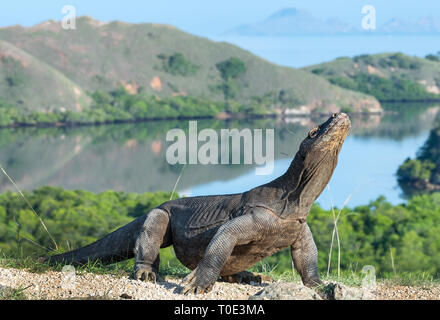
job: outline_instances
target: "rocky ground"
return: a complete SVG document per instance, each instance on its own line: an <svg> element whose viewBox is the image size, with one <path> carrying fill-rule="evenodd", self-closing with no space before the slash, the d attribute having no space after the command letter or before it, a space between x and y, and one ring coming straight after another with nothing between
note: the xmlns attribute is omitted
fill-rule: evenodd
<svg viewBox="0 0 440 320"><path fill-rule="evenodd" d="M242 285L218 282L210 293L199 295L182 295L178 293L180 286L181 279L167 279L164 281L156 283L138 281L127 278L110 275L91 274L89 273L72 276L70 273L49 271L41 274L37 273L31 273L21 269L0 268L0 291L5 290L10 292L10 288L17 289L24 289L23 292L28 299L119 299L142 299L146 300L155 299L173 300L176 299L230 299L245 300L259 291L267 284L257 285Z"/></svg>
<svg viewBox="0 0 440 320"><path fill-rule="evenodd" d="M60 272L48 271L44 273L31 273L21 269L0 268L0 299L22 298L31 299L140 299L148 300L153 299L203 299L239 300L256 299L321 299L317 294L297 283L276 282L272 284L265 282L251 285L217 282L211 292L203 295L182 295L178 293L181 279L167 279L157 284L132 280L127 277L93 274L88 273L76 275L70 272ZM339 284L334 290L336 298L363 299L440 299L440 285L424 286L401 286L378 282L375 292L368 292L367 296L364 291L358 288L350 288Z"/></svg>
<svg viewBox="0 0 440 320"><path fill-rule="evenodd" d="M440 300L440 285L409 286L395 285L380 284L377 289L377 299L386 300Z"/></svg>

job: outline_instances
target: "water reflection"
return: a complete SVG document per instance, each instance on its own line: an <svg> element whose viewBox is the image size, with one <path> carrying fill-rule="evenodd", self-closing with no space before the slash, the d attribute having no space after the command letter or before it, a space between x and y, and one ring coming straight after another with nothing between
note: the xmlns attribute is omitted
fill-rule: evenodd
<svg viewBox="0 0 440 320"><path fill-rule="evenodd" d="M29 190L45 185L60 186L70 189L84 189L99 192L110 189L131 192L141 192L172 189L182 169L180 165L169 165L165 158L166 149L171 143L165 140L167 131L174 128L188 129L188 120L182 120L70 128L28 128L4 129L0 131L0 162L21 188ZM375 150L382 152L400 150L402 154L413 155L415 146L408 149L402 142L409 141L411 145L423 140L429 131L439 107L431 106L409 116L404 114L361 116L352 116L352 130L348 142L348 147L344 146L343 150L350 150L351 154L341 154L341 161L335 174L348 179L373 168L381 166L386 170L394 171L383 174L392 175L398 168L391 168L394 164L384 165L386 154L375 155ZM238 120L223 121L217 120L198 120L198 129L211 128L216 130L238 128L262 129L274 128L275 175L282 172L296 152L299 144L311 128L324 119L300 117L301 118ZM259 177L255 175L255 165L187 165L177 190L193 195L198 194L231 192L256 185L270 177ZM1 176L0 181L0 192L13 189L6 177ZM378 176L373 178L379 181L383 178ZM228 182L237 187L232 187Z"/></svg>

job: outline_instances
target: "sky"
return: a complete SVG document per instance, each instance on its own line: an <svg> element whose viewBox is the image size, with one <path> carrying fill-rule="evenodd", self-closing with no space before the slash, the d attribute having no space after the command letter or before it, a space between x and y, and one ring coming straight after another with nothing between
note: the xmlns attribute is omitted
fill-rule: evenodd
<svg viewBox="0 0 440 320"><path fill-rule="evenodd" d="M25 26L30 26L51 19L59 21L64 16L61 10L64 5L74 5L78 16L87 15L102 21L118 20L135 23L142 22L151 22L171 24L187 32L204 36L216 36L239 25L263 20L278 9L293 7L308 11L316 17L324 19L335 17L355 25L360 25L362 16L361 9L364 5L372 5L376 6L377 24L379 25L395 17L408 20L414 20L419 17L431 14L440 15L440 1L436 0L336 0L226 0L217 1L201 0L126 0L122 1L106 0L40 0L36 1L12 0L2 0L0 4L0 27L19 24Z"/></svg>

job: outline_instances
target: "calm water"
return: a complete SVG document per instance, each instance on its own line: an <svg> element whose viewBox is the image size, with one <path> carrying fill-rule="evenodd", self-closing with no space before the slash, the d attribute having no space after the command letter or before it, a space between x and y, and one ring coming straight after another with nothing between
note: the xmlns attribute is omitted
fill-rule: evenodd
<svg viewBox="0 0 440 320"><path fill-rule="evenodd" d="M29 190L45 185L61 186L70 189L83 189L98 192L110 189L131 192L142 192L172 189L182 169L179 165L169 165L165 159L165 152L170 143L165 142L167 130L174 128L188 129L188 121L163 121L135 124L111 125L95 127L39 129L35 128L7 129L0 130L0 162L21 188ZM428 136L433 121L439 108L435 106L405 106L406 113L395 116L352 118L352 130L342 149L338 166L329 185L318 200L323 207L329 208L332 202L337 206L341 206L349 196L348 206L365 204L383 194L394 204L404 201L396 182L395 172L400 164L408 157L413 157ZM197 122L199 129L212 128L219 130L223 128L273 128L275 132L275 153L274 172L268 176L256 176L254 165L187 165L176 190L185 195L204 195L242 192L271 180L285 171L309 129L323 120L300 118L284 121L276 120L223 121L207 120ZM213 40L229 41L277 64L298 67L319 63L341 56L351 56L366 53L397 51L419 56L438 51L432 44L438 42L439 36L371 36L299 37L219 37ZM14 189L6 177L0 175L0 192Z"/></svg>
<svg viewBox="0 0 440 320"><path fill-rule="evenodd" d="M408 156L413 157L418 149L424 142L428 135L428 131L422 131L418 135L405 138L401 141L397 141L391 138L377 138L373 137L361 138L354 136L348 137L340 154L340 160L327 189L323 192L318 201L323 208L330 208L332 203L339 208L348 200L347 206L355 206L365 204L383 194L391 202L395 204L403 202L401 191L398 186L395 175L397 168ZM257 176L252 172L243 175L229 181L216 181L196 186L183 192L187 195L197 195L240 192L248 190L254 186L268 182L285 172L291 162L287 159L275 161L275 170L271 176Z"/></svg>
<svg viewBox="0 0 440 320"><path fill-rule="evenodd" d="M45 185L61 186L70 189L83 189L98 192L110 189L131 192L142 192L172 189L181 171L183 166L167 164L165 154L170 143L165 140L167 130L174 128L188 129L188 121L161 121L155 122L74 128L28 128L0 130L0 162L21 188L29 190ZM397 186L395 173L399 165L408 157L412 157L427 138L438 107L423 107L413 114L395 116L352 118L352 130L342 149L338 166L330 183L330 191L326 190L319 199L322 206L329 209L332 198L335 206L341 206L350 194L349 206L364 204L384 194L393 204L405 201L400 196L401 192ZM300 143L315 124L320 123L322 119L297 118L283 121L274 119L230 121L208 120L198 121L198 129L211 128L218 130L225 128L273 128L275 133L274 142L275 163L273 173L268 176L256 176L254 165L189 165L184 168L177 190L186 195L203 195L241 192L275 178L286 170ZM0 176L0 192L14 189L6 177Z"/></svg>
<svg viewBox="0 0 440 320"><path fill-rule="evenodd" d="M303 67L332 60L338 57L345 56L353 56L363 54L370 54L388 52L401 52L412 55L423 57L430 53L434 53L439 50L437 44L440 39L440 35L373 35L321 36L270 37L256 37L222 36L214 37L213 40L230 42L250 51L257 55L277 64L294 67Z"/></svg>

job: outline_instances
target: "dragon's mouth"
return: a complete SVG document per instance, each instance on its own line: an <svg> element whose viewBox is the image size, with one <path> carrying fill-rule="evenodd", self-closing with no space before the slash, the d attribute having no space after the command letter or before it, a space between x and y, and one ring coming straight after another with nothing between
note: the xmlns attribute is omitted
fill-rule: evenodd
<svg viewBox="0 0 440 320"><path fill-rule="evenodd" d="M338 131L343 130L348 131L351 127L351 123L348 116L344 113L334 113L326 122L314 128L309 131L308 136L311 139L319 138L333 133L334 131Z"/></svg>
<svg viewBox="0 0 440 320"><path fill-rule="evenodd" d="M331 118L329 120L331 119L331 121L326 130L328 132L337 127L341 128L350 129L351 127L351 123L349 118L347 114L343 113L339 113L337 114L333 114Z"/></svg>

